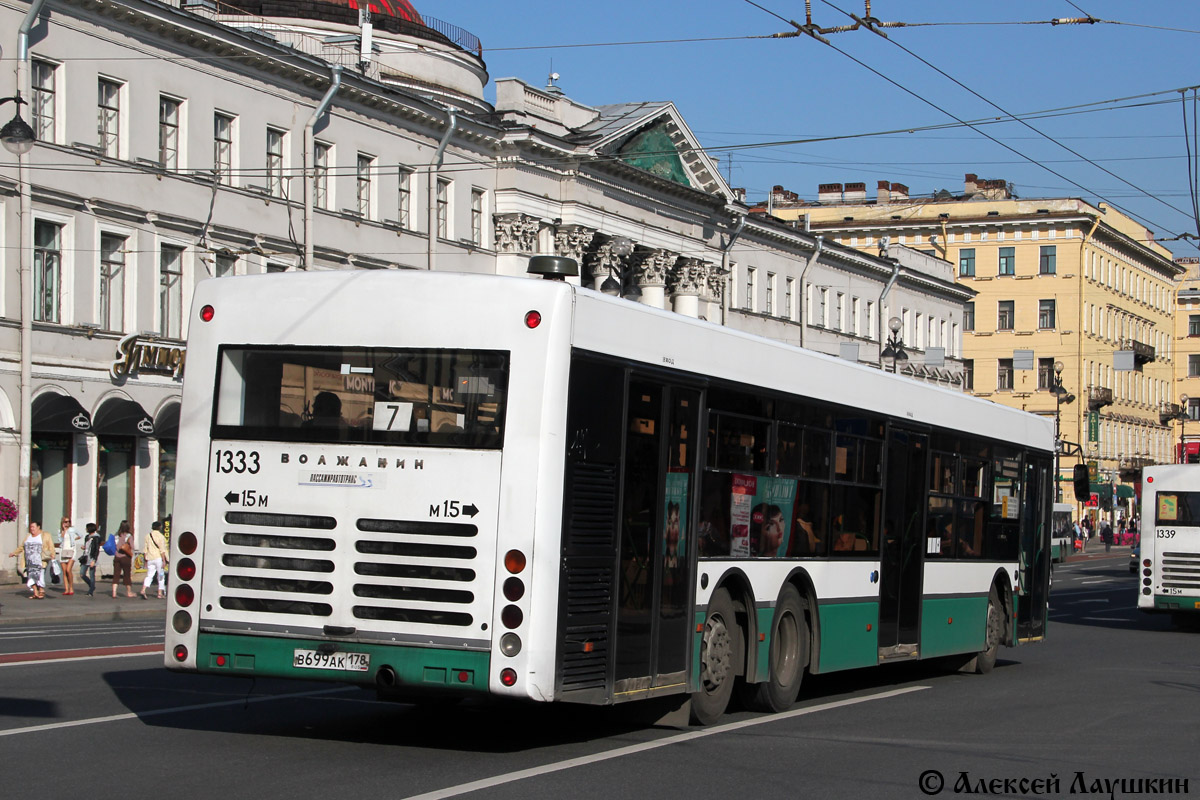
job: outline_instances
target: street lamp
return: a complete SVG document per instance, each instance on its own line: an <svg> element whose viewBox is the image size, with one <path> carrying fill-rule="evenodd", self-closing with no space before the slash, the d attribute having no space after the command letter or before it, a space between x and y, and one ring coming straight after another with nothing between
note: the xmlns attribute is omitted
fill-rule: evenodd
<svg viewBox="0 0 1200 800"><path fill-rule="evenodd" d="M1054 373L1051 379L1050 389L1054 393L1056 401L1055 416L1055 463L1054 468L1056 501L1061 501L1061 487L1057 479L1059 474L1059 458L1063 448L1060 423L1061 404L1074 402L1075 397L1064 388L1061 375L1065 368L1063 362L1055 360L1053 367Z"/></svg>
<svg viewBox="0 0 1200 800"><path fill-rule="evenodd" d="M1188 405L1189 399L1188 395L1184 394L1180 398L1180 402L1181 408L1179 417L1181 426L1180 437L1179 463L1184 464L1188 463L1185 448L1185 425L1188 418Z"/></svg>
<svg viewBox="0 0 1200 800"><path fill-rule="evenodd" d="M0 98L0 105L10 102L16 103L17 107L14 117L0 129L0 141L6 150L18 156L24 155L30 152L34 145L36 137L33 128L20 117L20 105L27 103L18 92L14 97Z"/></svg>
<svg viewBox="0 0 1200 800"><path fill-rule="evenodd" d="M909 358L903 346L903 340L900 334L902 323L899 317L891 317L888 324L891 334L885 342L885 346L881 354L881 359L891 359L892 372L897 374L898 368L908 363Z"/></svg>

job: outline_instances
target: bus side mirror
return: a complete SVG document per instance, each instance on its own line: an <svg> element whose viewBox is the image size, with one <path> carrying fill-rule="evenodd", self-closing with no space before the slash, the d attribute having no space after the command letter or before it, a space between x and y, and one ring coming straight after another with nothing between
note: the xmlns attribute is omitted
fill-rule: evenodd
<svg viewBox="0 0 1200 800"><path fill-rule="evenodd" d="M1087 502L1090 498L1091 494L1089 469L1087 464L1079 463L1074 465L1073 478L1073 485L1075 497L1078 502Z"/></svg>

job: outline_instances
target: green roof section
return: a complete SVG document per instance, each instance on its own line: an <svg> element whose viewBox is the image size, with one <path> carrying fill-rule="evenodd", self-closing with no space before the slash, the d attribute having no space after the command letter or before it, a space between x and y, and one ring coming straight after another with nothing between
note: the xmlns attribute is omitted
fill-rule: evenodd
<svg viewBox="0 0 1200 800"><path fill-rule="evenodd" d="M667 179L688 187L692 186L675 146L671 139L665 122L661 122L634 135L619 148L617 153L625 163L646 171L661 178Z"/></svg>

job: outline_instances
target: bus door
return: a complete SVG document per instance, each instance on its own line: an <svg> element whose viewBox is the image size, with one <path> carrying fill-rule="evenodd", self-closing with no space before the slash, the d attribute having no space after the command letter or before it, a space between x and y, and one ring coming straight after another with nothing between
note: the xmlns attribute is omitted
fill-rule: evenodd
<svg viewBox="0 0 1200 800"><path fill-rule="evenodd" d="M618 583L613 700L621 700L684 690L690 635L692 527L689 520L695 488L699 439L699 392L632 376L627 391L618 564Z"/></svg>
<svg viewBox="0 0 1200 800"><path fill-rule="evenodd" d="M914 656L919 652L919 636L928 462L928 435L892 427L889 431L886 460L884 517L881 550L879 627L878 642L880 660Z"/></svg>
<svg viewBox="0 0 1200 800"><path fill-rule="evenodd" d="M1017 607L1017 639L1024 641L1043 639L1045 635L1050 577L1051 543L1050 531L1051 507L1051 467L1049 459L1033 457L1025 462L1025 503L1020 506L1019 571Z"/></svg>

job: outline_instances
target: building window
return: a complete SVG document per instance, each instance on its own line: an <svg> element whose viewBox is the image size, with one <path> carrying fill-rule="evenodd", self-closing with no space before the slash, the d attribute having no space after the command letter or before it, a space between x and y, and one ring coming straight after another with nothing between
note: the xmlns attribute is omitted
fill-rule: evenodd
<svg viewBox="0 0 1200 800"><path fill-rule="evenodd" d="M1038 382L1037 386L1038 390L1050 390L1053 388L1054 370L1054 358L1039 358L1037 362L1038 376Z"/></svg>
<svg viewBox="0 0 1200 800"><path fill-rule="evenodd" d="M59 307L62 249L62 234L63 226L46 221L36 220L34 224L34 261L33 265L34 293L34 321L59 322Z"/></svg>
<svg viewBox="0 0 1200 800"><path fill-rule="evenodd" d="M361 217L368 219L372 218L372 175L374 168L375 159L370 155L359 153L357 157L356 168L356 197L357 201L356 210Z"/></svg>
<svg viewBox="0 0 1200 800"><path fill-rule="evenodd" d="M1188 328L1188 336L1191 337L1200 336L1200 315L1189 315Z"/></svg>
<svg viewBox="0 0 1200 800"><path fill-rule="evenodd" d="M100 239L99 310L99 323L104 330L113 331L124 331L124 312L125 259L126 237L115 234L102 233Z"/></svg>
<svg viewBox="0 0 1200 800"><path fill-rule="evenodd" d="M975 277L975 248L965 248L959 250L959 275L966 277Z"/></svg>
<svg viewBox="0 0 1200 800"><path fill-rule="evenodd" d="M973 301L964 303L963 318L963 331L974 331L975 327L975 305Z"/></svg>
<svg viewBox="0 0 1200 800"><path fill-rule="evenodd" d="M160 96L159 113L159 163L164 169L179 169L179 138L181 102L170 97Z"/></svg>
<svg viewBox="0 0 1200 800"><path fill-rule="evenodd" d="M769 272L767 274L767 282L765 290L765 313L772 316L773 310L773 297L775 288L776 274Z"/></svg>
<svg viewBox="0 0 1200 800"><path fill-rule="evenodd" d="M974 364L973 359L965 359L962 361L963 367L963 388L967 391L974 391Z"/></svg>
<svg viewBox="0 0 1200 800"><path fill-rule="evenodd" d="M745 289L745 298L744 309L747 311L754 311L755 282L755 269L751 267L747 267Z"/></svg>
<svg viewBox="0 0 1200 800"><path fill-rule="evenodd" d="M997 382L997 391L1011 391L1013 388L1013 359L998 359Z"/></svg>
<svg viewBox="0 0 1200 800"><path fill-rule="evenodd" d="M1196 377L1200 376L1200 355L1190 354L1188 357L1188 377Z"/></svg>
<svg viewBox="0 0 1200 800"><path fill-rule="evenodd" d="M1039 329L1053 329L1055 326L1055 313L1056 301L1052 299L1044 299L1039 301L1039 310L1038 325Z"/></svg>
<svg viewBox="0 0 1200 800"><path fill-rule="evenodd" d="M331 207L329 195L329 163L331 151L331 146L317 141L314 145L313 162L313 201L316 208L327 210Z"/></svg>
<svg viewBox="0 0 1200 800"><path fill-rule="evenodd" d="M1056 246L1040 246L1039 267L1039 274L1056 274Z"/></svg>
<svg viewBox="0 0 1200 800"><path fill-rule="evenodd" d="M236 274L237 256L230 254L217 254L215 264L215 277L226 277Z"/></svg>
<svg viewBox="0 0 1200 800"><path fill-rule="evenodd" d="M819 288L818 297L817 324L821 327L827 327L828 323L828 300L829 290L826 288Z"/></svg>
<svg viewBox="0 0 1200 800"><path fill-rule="evenodd" d="M784 316L789 320L793 318L793 309L794 279L790 278L785 278L785 285L784 310Z"/></svg>
<svg viewBox="0 0 1200 800"><path fill-rule="evenodd" d="M1015 313L1014 309L1015 301L998 301L997 330L1012 330L1014 326L1014 317Z"/></svg>
<svg viewBox="0 0 1200 800"><path fill-rule="evenodd" d="M101 78L98 82L98 133L100 150L106 156L118 158L120 154L120 141L119 137L120 121L120 96L121 84Z"/></svg>
<svg viewBox="0 0 1200 800"><path fill-rule="evenodd" d="M268 274L283 273L288 271L288 265L283 263L273 262L269 262L266 266L266 273Z"/></svg>
<svg viewBox="0 0 1200 800"><path fill-rule="evenodd" d="M1010 276L1015 274L1015 247L1001 247L999 250L998 274L1002 276Z"/></svg>
<svg viewBox="0 0 1200 800"><path fill-rule="evenodd" d="M226 185L232 185L233 138L234 118L225 114L214 113L214 170L220 183Z"/></svg>
<svg viewBox="0 0 1200 800"><path fill-rule="evenodd" d="M484 214L484 191L480 189L472 189L471 196L471 242L477 246L482 246L483 242Z"/></svg>
<svg viewBox="0 0 1200 800"><path fill-rule="evenodd" d="M31 105L32 126L39 141L54 143L56 139L56 66L47 62L34 60L32 64L32 85L33 93Z"/></svg>
<svg viewBox="0 0 1200 800"><path fill-rule="evenodd" d="M183 277L182 272L184 248L175 246L162 245L160 253L160 280L159 299L160 309L159 332L163 337L178 339L182 339Z"/></svg>
<svg viewBox="0 0 1200 800"><path fill-rule="evenodd" d="M450 235L449 222L450 181L439 179L437 183L436 194L436 214L437 236L443 239L448 239Z"/></svg>
<svg viewBox="0 0 1200 800"><path fill-rule="evenodd" d="M1193 421L1200 420L1200 398L1189 398L1186 410L1186 412L1188 419Z"/></svg>
<svg viewBox="0 0 1200 800"><path fill-rule="evenodd" d="M411 184L412 172L400 167L398 174L398 221L400 228L411 229Z"/></svg>
<svg viewBox="0 0 1200 800"><path fill-rule="evenodd" d="M266 138L266 177L268 194L274 197L284 197L283 171L284 167L284 150L285 132L278 129L268 128Z"/></svg>

